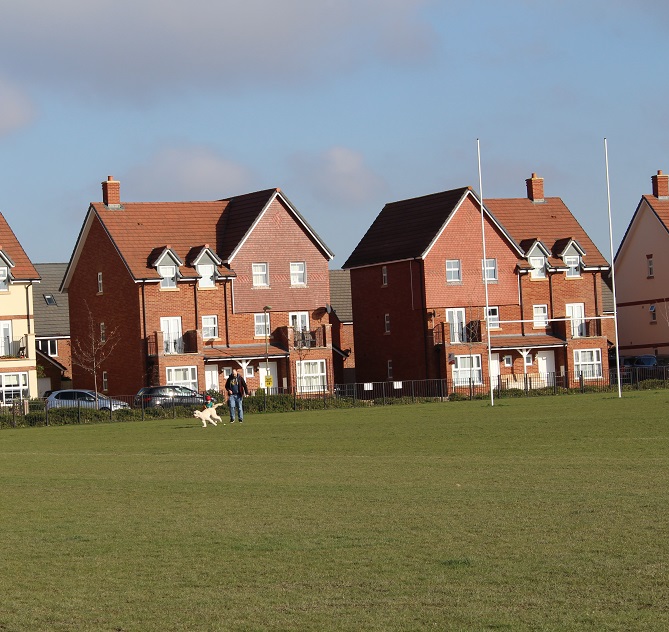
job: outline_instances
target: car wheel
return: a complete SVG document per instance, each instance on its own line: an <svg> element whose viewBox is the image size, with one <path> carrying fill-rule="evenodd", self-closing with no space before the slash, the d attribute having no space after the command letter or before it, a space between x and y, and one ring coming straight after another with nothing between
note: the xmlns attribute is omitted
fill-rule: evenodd
<svg viewBox="0 0 669 632"><path fill-rule="evenodd" d="M101 407L99 410L101 411L110 412L110 408L108 407Z"/></svg>

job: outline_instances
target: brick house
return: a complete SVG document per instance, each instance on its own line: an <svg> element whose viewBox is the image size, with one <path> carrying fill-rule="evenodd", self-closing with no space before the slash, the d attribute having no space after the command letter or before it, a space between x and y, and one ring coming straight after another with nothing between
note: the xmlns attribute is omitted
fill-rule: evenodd
<svg viewBox="0 0 669 632"><path fill-rule="evenodd" d="M297 388L299 392L319 389L333 382L331 329L326 308L329 301L328 261L334 256L280 189L269 189L216 201L143 203L121 202L120 183L110 177L102 184L103 202L90 205L61 286L69 294L71 335L76 349L77 339L89 345L92 338L114 337L115 348L98 375L105 392L114 395L131 395L144 385L179 384L198 390L222 390L226 378L234 367L242 370L252 391L267 384L274 390ZM92 375L74 366L74 385L91 387Z"/></svg>
<svg viewBox="0 0 669 632"><path fill-rule="evenodd" d="M355 372L355 359L351 295L350 274L348 270L330 270L330 321L332 325L332 334L334 373L336 384L355 383L356 379Z"/></svg>
<svg viewBox="0 0 669 632"><path fill-rule="evenodd" d="M642 195L615 256L616 293L618 318L620 356L650 354L669 357L669 176L660 171L651 177L652 195Z"/></svg>
<svg viewBox="0 0 669 632"><path fill-rule="evenodd" d="M4 405L20 398L33 398L38 396L35 343L35 328L33 304L33 286L40 281L40 276L2 214L0 214L0 405Z"/></svg>
<svg viewBox="0 0 669 632"><path fill-rule="evenodd" d="M37 378L40 397L47 390L55 390L71 387L72 373L68 295L58 291L67 267L67 263L38 263L34 265L42 280L34 291L34 310L37 363L44 377Z"/></svg>
<svg viewBox="0 0 669 632"><path fill-rule="evenodd" d="M543 180L534 174L527 181L527 198L485 200L483 212L486 246L486 262L483 258L481 201L469 186L386 205L344 265L351 274L357 380L370 381L446 378L456 384L481 383L490 374L494 382L509 388L552 383L561 375L599 377L608 371L609 326L604 314L602 276L610 267L560 198L543 198ZM484 273L488 280L488 311L486 320ZM490 336L490 367L488 361L488 332Z"/></svg>

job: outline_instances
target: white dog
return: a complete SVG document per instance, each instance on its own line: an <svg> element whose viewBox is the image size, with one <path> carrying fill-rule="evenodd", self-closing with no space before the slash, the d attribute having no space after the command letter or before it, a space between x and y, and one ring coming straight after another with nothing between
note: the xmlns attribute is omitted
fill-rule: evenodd
<svg viewBox="0 0 669 632"><path fill-rule="evenodd" d="M203 411L197 410L194 411L194 417L198 418L202 421L203 427L206 427L207 423L208 422L216 427L217 422L222 422L222 419L217 415L216 410L219 406L223 405L223 403L217 403L211 408L205 408Z"/></svg>

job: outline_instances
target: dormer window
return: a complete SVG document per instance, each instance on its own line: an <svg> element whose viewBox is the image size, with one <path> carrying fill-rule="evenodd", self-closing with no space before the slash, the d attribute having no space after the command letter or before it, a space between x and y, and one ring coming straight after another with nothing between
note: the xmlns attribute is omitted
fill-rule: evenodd
<svg viewBox="0 0 669 632"><path fill-rule="evenodd" d="M164 289L169 288L176 288L177 282L176 284L177 268L175 265L158 265L158 273L161 278L160 287Z"/></svg>
<svg viewBox="0 0 669 632"><path fill-rule="evenodd" d="M8 291L9 281L9 272L7 267L0 267L0 291Z"/></svg>
<svg viewBox="0 0 669 632"><path fill-rule="evenodd" d="M211 288L215 287L215 266L212 264L198 264L196 267L197 272L200 277L198 281L198 286L201 288Z"/></svg>
<svg viewBox="0 0 669 632"><path fill-rule="evenodd" d="M534 256L529 258L529 262L531 266L531 278L536 279L541 279L546 277L546 261L545 257L541 256Z"/></svg>
<svg viewBox="0 0 669 632"><path fill-rule="evenodd" d="M566 275L567 278L575 278L580 277L580 256L576 255L566 255L564 258L564 262L568 269Z"/></svg>

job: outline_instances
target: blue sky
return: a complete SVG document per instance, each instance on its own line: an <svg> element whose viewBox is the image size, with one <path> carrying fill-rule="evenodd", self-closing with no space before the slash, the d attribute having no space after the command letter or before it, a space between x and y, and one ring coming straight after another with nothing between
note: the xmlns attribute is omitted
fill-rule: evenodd
<svg viewBox="0 0 669 632"><path fill-rule="evenodd" d="M0 208L34 263L68 261L89 203L101 199L100 183L110 175L121 181L122 201L207 200L279 186L337 255L332 267L341 266L385 203L467 185L478 189L476 138L481 142L484 197L522 197L532 171L545 178L545 195L562 197L606 257L610 258L603 139L608 138L615 249L642 194L651 192L650 177L660 169L669 173L666 63L669 58L669 5L655 0L562 1L334 0L120 0L63 0L58 3L0 0Z"/></svg>

